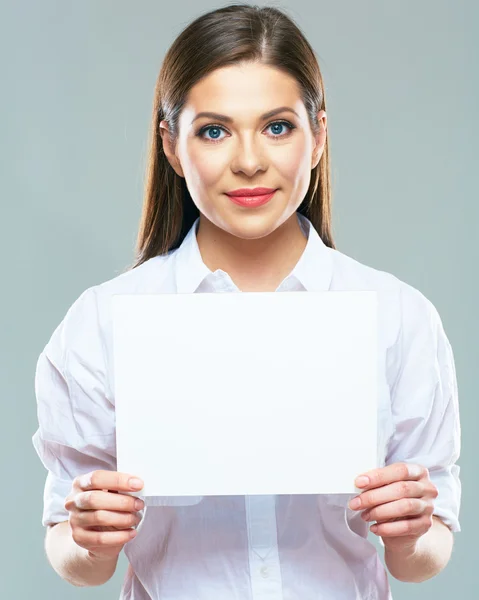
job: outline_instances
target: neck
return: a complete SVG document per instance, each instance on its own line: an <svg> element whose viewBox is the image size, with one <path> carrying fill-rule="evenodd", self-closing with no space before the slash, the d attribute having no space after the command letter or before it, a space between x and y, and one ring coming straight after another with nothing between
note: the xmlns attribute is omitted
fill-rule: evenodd
<svg viewBox="0 0 479 600"><path fill-rule="evenodd" d="M302 231L295 212L289 219L269 235L258 239L243 239L228 233L212 223L201 214L197 237L198 244L203 261L212 272L218 269L226 271L239 289L243 291L275 291L285 277L289 275L301 256L307 244L307 240Z"/></svg>

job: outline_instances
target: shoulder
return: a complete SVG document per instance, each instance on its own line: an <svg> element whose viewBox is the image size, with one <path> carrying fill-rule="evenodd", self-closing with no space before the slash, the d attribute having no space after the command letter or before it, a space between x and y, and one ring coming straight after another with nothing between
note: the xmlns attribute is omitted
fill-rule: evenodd
<svg viewBox="0 0 479 600"><path fill-rule="evenodd" d="M121 294L140 294L157 293L169 288L168 284L173 275L172 260L174 251L167 255L154 257L146 261L137 267L126 271L110 279L90 287L83 292L73 304L69 312L81 314L83 310L91 311L94 303L99 308L105 303L109 302L114 295Z"/></svg>
<svg viewBox="0 0 479 600"><path fill-rule="evenodd" d="M441 321L437 310L433 303L417 288L389 272L371 267L335 249L330 249L333 266L331 290L368 290L377 292L380 325L389 331L389 345L398 340L401 335L413 335L414 332L437 326Z"/></svg>
<svg viewBox="0 0 479 600"><path fill-rule="evenodd" d="M101 298L108 297L117 294L142 293L154 293L161 290L167 281L173 274L173 259L175 250L166 255L154 257L146 261L137 267L126 271L116 276L93 287L98 297Z"/></svg>
<svg viewBox="0 0 479 600"><path fill-rule="evenodd" d="M66 350L70 348L81 347L88 350L101 343L101 337L110 320L111 306L111 300L115 294L156 293L169 287L168 283L173 275L173 271L171 263L173 252L167 255L154 257L150 259L136 268L126 271L110 279L87 288L75 299L62 318L45 347L44 351L51 355L56 357L56 362L64 364Z"/></svg>
<svg viewBox="0 0 479 600"><path fill-rule="evenodd" d="M449 381L453 381L453 351L443 327L441 318L434 304L417 288L391 273L370 267L336 250L331 250L333 265L333 275L331 289L340 290L371 290L377 292L378 320L378 330L381 359L384 363L388 384L392 388L407 365L409 374L412 369L417 369L415 377L418 382L429 376L437 377L438 369L443 368L444 373L448 373Z"/></svg>
<svg viewBox="0 0 479 600"><path fill-rule="evenodd" d="M390 272L371 267L335 249L329 249L332 257L333 268L332 289L360 289L376 291L381 294L387 294L390 298L395 297L398 303L404 303L404 310L418 310L428 313L435 312L435 307L427 297L418 289Z"/></svg>

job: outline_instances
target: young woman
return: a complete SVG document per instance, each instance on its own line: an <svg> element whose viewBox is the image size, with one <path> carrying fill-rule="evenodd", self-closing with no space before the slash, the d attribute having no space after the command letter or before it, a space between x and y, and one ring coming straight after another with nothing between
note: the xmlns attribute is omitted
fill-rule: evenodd
<svg viewBox="0 0 479 600"><path fill-rule="evenodd" d="M42 525L47 526L46 550L53 568L74 585L99 585L111 578L123 547L130 563L120 596L125 600L250 600L312 598L385 600L391 598L387 572L399 580L421 582L442 570L450 558L454 532L459 531L460 482L458 465L460 430L454 358L437 310L420 292L390 274L365 266L335 249L331 233L329 156L324 85L314 52L296 25L277 8L234 4L202 15L187 27L169 49L158 78L153 108L152 135L146 192L135 265L125 273L86 290L72 306L39 357L36 375L39 427L32 441L47 471ZM115 413L112 361L111 298L116 294L280 291L375 290L379 294L379 362L378 456L382 467L357 476L361 494L200 497L146 497L142 500L122 492L136 491L130 475L116 472ZM386 570L368 536L369 528L385 547ZM302 325L315 315L303 315Z"/></svg>

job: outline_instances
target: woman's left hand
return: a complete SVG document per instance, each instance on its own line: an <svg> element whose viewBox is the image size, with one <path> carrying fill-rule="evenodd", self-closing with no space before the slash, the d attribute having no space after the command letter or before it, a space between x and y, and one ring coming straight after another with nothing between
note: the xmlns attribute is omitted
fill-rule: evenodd
<svg viewBox="0 0 479 600"><path fill-rule="evenodd" d="M434 500L438 494L438 490L430 480L428 469L420 465L405 463L395 463L385 467L373 470L363 474L355 480L355 485L363 490L360 495L352 499L349 504L351 509L364 511L361 516L366 521L377 521L370 529L373 533L382 537L385 547L389 549L409 547L414 548L419 538L429 531L433 523Z"/></svg>

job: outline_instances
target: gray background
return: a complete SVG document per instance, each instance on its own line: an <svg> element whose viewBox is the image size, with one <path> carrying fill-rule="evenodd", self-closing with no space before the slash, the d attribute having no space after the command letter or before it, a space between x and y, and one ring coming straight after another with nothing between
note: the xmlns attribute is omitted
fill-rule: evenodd
<svg viewBox="0 0 479 600"><path fill-rule="evenodd" d="M127 564L123 553L115 576L102 587L83 589L68 585L49 567L43 546L45 532L41 522L45 473L30 440L37 427L33 379L37 356L68 308L84 289L116 276L131 262L142 200L142 186L153 89L164 53L182 28L200 14L224 3L97 0L31 0L0 3L1 85L1 248L2 262L0 386L1 393L2 527L0 597L14 600L35 599L117 598ZM378 1L299 0L276 4L296 20L317 52L326 85L333 171L333 220L337 249L375 268L389 271L421 290L438 308L455 354L460 397L463 443L460 461L464 495L460 518L463 531L457 534L453 556L445 572L420 585L392 581L394 599L477 599L476 577L478 528L474 508L478 488L476 471L478 407L473 365L477 366L477 224L479 215L477 199L478 81L478 3L473 0L427 0Z"/></svg>

